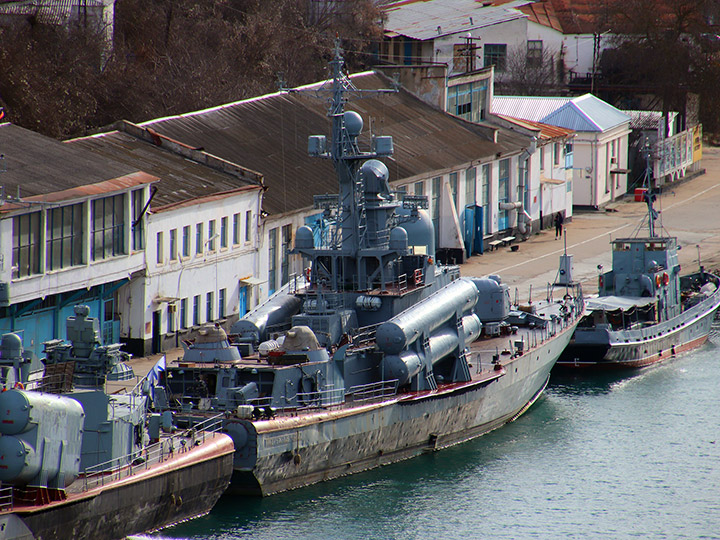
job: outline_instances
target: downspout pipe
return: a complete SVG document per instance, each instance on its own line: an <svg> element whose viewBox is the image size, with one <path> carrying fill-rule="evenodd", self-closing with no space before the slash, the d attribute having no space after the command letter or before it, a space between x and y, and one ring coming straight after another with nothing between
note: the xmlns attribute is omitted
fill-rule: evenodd
<svg viewBox="0 0 720 540"><path fill-rule="evenodd" d="M518 223L517 228L522 234L526 234L529 230L528 226L532 221L531 217L523 207L523 203L519 201L513 202L499 202L499 210L516 210L518 213Z"/></svg>

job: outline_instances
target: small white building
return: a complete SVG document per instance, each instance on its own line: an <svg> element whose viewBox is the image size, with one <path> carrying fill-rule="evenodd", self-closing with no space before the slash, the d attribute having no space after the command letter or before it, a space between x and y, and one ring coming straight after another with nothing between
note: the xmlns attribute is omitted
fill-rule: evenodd
<svg viewBox="0 0 720 540"><path fill-rule="evenodd" d="M226 327L253 307L259 299L252 294L259 270L257 222L261 212L263 188L261 175L128 122L118 122L119 130L72 141L70 145L82 149L89 155L100 155L150 171L158 180L149 196L148 205L135 210L146 223L143 235L144 265L140 271L129 273L129 283L118 290L118 308L121 340L130 353L145 355L178 346L181 340L189 338L205 323L219 323Z"/></svg>
<svg viewBox="0 0 720 540"><path fill-rule="evenodd" d="M385 39L381 44L379 54L380 62L402 65L444 64L449 67L449 75L469 72L494 65L499 78L504 72L508 55L517 50L525 51L527 40L527 16L517 8L531 2L527 0L518 0L507 2L478 2L474 0L434 0L412 1L405 0L382 6L386 17L384 22Z"/></svg>
<svg viewBox="0 0 720 540"><path fill-rule="evenodd" d="M628 159L628 139L630 132L630 117L609 104L590 94L574 98L562 98L515 96L494 96L492 107L493 112L501 115L544 123L573 130L576 134L573 145L573 206L598 208L624 195L627 191Z"/></svg>
<svg viewBox="0 0 720 540"><path fill-rule="evenodd" d="M538 0L518 8L528 16L527 29L527 41L539 43L538 47L557 51L562 64L566 82L586 84L592 87L592 78L599 70L600 59L604 50L611 48L615 36L612 32L607 4L591 0Z"/></svg>

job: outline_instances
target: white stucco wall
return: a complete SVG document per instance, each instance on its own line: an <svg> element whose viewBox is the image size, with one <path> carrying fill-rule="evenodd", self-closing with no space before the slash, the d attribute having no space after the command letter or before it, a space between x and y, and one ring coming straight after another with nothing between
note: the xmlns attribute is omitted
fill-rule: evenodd
<svg viewBox="0 0 720 540"><path fill-rule="evenodd" d="M14 304L79 289L89 289L95 286L127 278L132 273L143 269L145 264L145 255L143 251L131 251L132 244L130 206L132 188L124 191L103 194L103 198L125 193L127 202L124 219L124 238L128 253L100 260L93 260L91 254L91 213L89 199L66 200L59 205L33 206L32 211L42 211L40 228L41 234L41 254L40 265L41 273L12 279L13 215L9 215L0 220L0 281L10 283L10 302ZM46 210L60 206L71 205L84 202L85 227L83 243L85 264L50 271L46 270Z"/></svg>
<svg viewBox="0 0 720 540"><path fill-rule="evenodd" d="M147 268L144 275L135 276L131 283L120 291L121 334L123 338L150 340L153 334L153 312L160 311L161 336L174 335L176 330L182 334L181 299L187 300L186 328L193 327L193 299L199 295L199 324L219 320L219 290L225 289L225 319L237 314L241 278L257 275L259 270L256 221L260 202L260 190L248 190L218 198L209 198L196 203L154 213L148 217L146 242ZM227 247L221 247L221 237L216 237L214 251L209 244L209 221L215 220L215 232L220 234L222 217L227 217ZM186 225L190 227L188 257L183 256L183 229ZM240 217L239 243L233 241L233 217L237 213ZM170 255L170 233L176 231L177 257L173 260ZM199 222L203 225L201 254L197 248L196 227ZM246 242L246 212L252 212L250 239ZM158 261L157 234L162 233L163 262ZM212 292L212 318L207 317L207 294Z"/></svg>

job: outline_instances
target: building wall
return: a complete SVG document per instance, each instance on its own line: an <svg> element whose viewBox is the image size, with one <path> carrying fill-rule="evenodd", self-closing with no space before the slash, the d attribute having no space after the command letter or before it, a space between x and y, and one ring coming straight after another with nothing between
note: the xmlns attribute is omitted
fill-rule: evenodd
<svg viewBox="0 0 720 540"><path fill-rule="evenodd" d="M602 133L580 132L575 139L574 184L574 192L573 205L596 208L604 205L624 195L627 191L627 174L609 174L612 169L627 169L628 157L628 141L629 131L628 124L624 124ZM615 146L615 162L611 162L613 153L612 148L614 142Z"/></svg>
<svg viewBox="0 0 720 540"><path fill-rule="evenodd" d="M143 270L145 263L145 251L136 245L132 232L133 221L131 211L134 191L142 207L150 189L142 185L96 197L64 201L55 205L32 205L25 211L6 214L0 221L0 282L5 285L9 298L0 309L0 330L17 332L26 338L23 346L40 356L44 340L65 339L65 319L72 314L74 304L83 303L90 305L91 315L99 319L103 342L108 343L115 342L120 337L117 322L117 291L128 279L130 275ZM124 208L116 207L112 212L103 207L95 212L103 217L114 216L106 236L94 227L92 204L123 195L125 199ZM38 266L31 272L20 270L23 265L18 255L13 256L15 242L24 243L38 255ZM19 240L13 229L29 214L39 215L39 219L32 227L38 231L37 240ZM105 251L97 245L101 238L109 239L112 238L112 249ZM138 222L139 228L147 225L144 215ZM76 250L68 249L71 245L77 246ZM75 254L70 259L68 252ZM72 207L73 213L66 213Z"/></svg>
<svg viewBox="0 0 720 540"><path fill-rule="evenodd" d="M515 49L525 50L527 41L527 19L524 17L497 24L447 36L441 36L433 40L432 54L431 61L436 62L447 63L450 68L450 75L466 72L464 64L459 70L454 67L454 45L466 44L468 35L472 38L472 42L478 47L475 51L475 69L485 68L484 59L485 48L487 44L506 44L508 56ZM503 72L501 69L496 68L496 78L501 80Z"/></svg>
<svg viewBox="0 0 720 540"><path fill-rule="evenodd" d="M256 222L260 206L260 190L256 189L225 196L151 214L148 220L147 241L147 269L145 273L134 278L120 293L122 339L133 354L148 354L177 346L181 340L191 337L203 324L217 322L227 326L239 316L241 287L249 286L242 279L257 276L259 272ZM243 293L245 302L254 298L247 289ZM239 230L235 234L236 215ZM223 219L226 224L223 234ZM198 226L201 231L198 239Z"/></svg>

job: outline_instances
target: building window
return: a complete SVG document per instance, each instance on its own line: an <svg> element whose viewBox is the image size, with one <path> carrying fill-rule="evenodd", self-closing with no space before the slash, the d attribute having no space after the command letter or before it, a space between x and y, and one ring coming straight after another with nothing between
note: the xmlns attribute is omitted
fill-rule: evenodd
<svg viewBox="0 0 720 540"><path fill-rule="evenodd" d="M245 242L250 242L251 238L252 213L252 211L247 211L245 215Z"/></svg>
<svg viewBox="0 0 720 540"><path fill-rule="evenodd" d="M475 167L471 167L465 171L466 191L466 196L465 205L474 205L476 202L477 193L476 186L476 171Z"/></svg>
<svg viewBox="0 0 720 540"><path fill-rule="evenodd" d="M233 245L238 245L240 242L240 237L241 233L240 229L241 225L240 218L241 220L241 214L236 212L233 216Z"/></svg>
<svg viewBox="0 0 720 540"><path fill-rule="evenodd" d="M40 273L41 229L41 212L34 212L13 218L13 249L12 254L13 278L25 277L34 274Z"/></svg>
<svg viewBox="0 0 720 540"><path fill-rule="evenodd" d="M197 223L196 226L196 254L203 254L203 241L204 243L203 234L203 223Z"/></svg>
<svg viewBox="0 0 720 540"><path fill-rule="evenodd" d="M565 143L565 169L572 169L574 165L573 148L573 143Z"/></svg>
<svg viewBox="0 0 720 540"><path fill-rule="evenodd" d="M170 248L169 257L172 262L173 261L177 260L177 230L173 228L170 232L170 243L169 250Z"/></svg>
<svg viewBox="0 0 720 540"><path fill-rule="evenodd" d="M289 282L289 252L291 249L291 225L282 226L281 237L282 244L281 247L281 284L284 285Z"/></svg>
<svg viewBox="0 0 720 540"><path fill-rule="evenodd" d="M560 143L554 143L553 146L553 162L555 166L559 165L560 161L560 157L561 147Z"/></svg>
<svg viewBox="0 0 720 540"><path fill-rule="evenodd" d="M81 203L48 210L46 216L47 223L46 230L46 267L48 271L79 265L85 262L84 236L85 220L84 205Z"/></svg>
<svg viewBox="0 0 720 540"><path fill-rule="evenodd" d="M91 208L92 232L92 260L101 260L113 256L126 254L125 237L125 221L126 197L124 193L119 195L93 200Z"/></svg>
<svg viewBox="0 0 720 540"><path fill-rule="evenodd" d="M175 304L168 304L167 311L167 333L173 333L175 330Z"/></svg>
<svg viewBox="0 0 720 540"><path fill-rule="evenodd" d="M499 162L498 191L498 203L509 202L509 189L510 159L504 159ZM503 230L509 228L509 210L499 210L499 220L498 229Z"/></svg>
<svg viewBox="0 0 720 540"><path fill-rule="evenodd" d="M209 291L206 295L206 322L210 322L214 320L213 314L214 306L214 293Z"/></svg>
<svg viewBox="0 0 720 540"><path fill-rule="evenodd" d="M504 71L505 69L507 53L507 44L485 44L484 49L484 66L487 67L494 65L496 71Z"/></svg>
<svg viewBox="0 0 720 540"><path fill-rule="evenodd" d="M193 298L193 325L197 327L200 323L200 295L195 295Z"/></svg>
<svg viewBox="0 0 720 540"><path fill-rule="evenodd" d="M458 205L458 173L450 173L449 178L449 182L451 193L452 201L457 211Z"/></svg>
<svg viewBox="0 0 720 540"><path fill-rule="evenodd" d="M132 249L137 251L144 249L144 221L142 216L144 209L144 191L142 188L132 191L132 240L133 244Z"/></svg>
<svg viewBox="0 0 720 540"><path fill-rule="evenodd" d="M183 226L182 255L184 257L189 257L190 249L190 226Z"/></svg>
<svg viewBox="0 0 720 540"><path fill-rule="evenodd" d="M424 195L424 182L420 181L414 184L414 194L416 195L420 195L420 196Z"/></svg>
<svg viewBox="0 0 720 540"><path fill-rule="evenodd" d="M228 244L228 217L221 217L220 238L220 248L227 248Z"/></svg>
<svg viewBox="0 0 720 540"><path fill-rule="evenodd" d="M164 241L163 236L163 232L157 232L156 255L156 260L157 264L162 264L164 260L163 245Z"/></svg>
<svg viewBox="0 0 720 540"><path fill-rule="evenodd" d="M431 199L432 197L431 205L432 219L435 236L435 242L436 250L439 246L438 242L439 238L439 215L440 197L442 181L442 177L434 177L432 180L432 188Z"/></svg>
<svg viewBox="0 0 720 540"><path fill-rule="evenodd" d="M452 114L472 122L479 122L485 119L486 112L487 90L487 80L455 85L448 88L448 106L447 111Z"/></svg>
<svg viewBox="0 0 720 540"><path fill-rule="evenodd" d="M223 288L218 291L218 316L220 319L224 319L226 315L226 289Z"/></svg>
<svg viewBox="0 0 720 540"><path fill-rule="evenodd" d="M538 150L539 156L539 165L540 171L544 171L545 167L545 160L544 156L545 152L545 147L541 146Z"/></svg>
<svg viewBox="0 0 720 540"><path fill-rule="evenodd" d="M277 282L276 284L277 267L277 257L278 229L274 228L269 231L268 267L269 295L276 291Z"/></svg>
<svg viewBox="0 0 720 540"><path fill-rule="evenodd" d="M490 201L491 165L489 164L482 165L481 174L481 181L482 187L481 186L484 227L484 234L487 234L491 232L491 212Z"/></svg>
<svg viewBox="0 0 720 540"><path fill-rule="evenodd" d="M542 40L528 40L527 45L527 56L526 58L527 66L537 68L542 66L543 48L543 44Z"/></svg>
<svg viewBox="0 0 720 540"><path fill-rule="evenodd" d="M208 225L208 251L214 251L215 249L216 229L216 220L210 220Z"/></svg>
<svg viewBox="0 0 720 540"><path fill-rule="evenodd" d="M187 320L188 322L187 315L187 298L182 298L180 301L180 328L187 328Z"/></svg>

